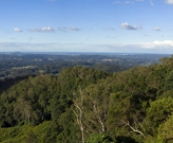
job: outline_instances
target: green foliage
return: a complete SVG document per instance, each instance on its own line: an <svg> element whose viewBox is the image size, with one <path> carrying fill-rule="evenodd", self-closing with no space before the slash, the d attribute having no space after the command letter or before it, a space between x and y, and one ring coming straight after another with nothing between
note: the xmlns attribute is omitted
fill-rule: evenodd
<svg viewBox="0 0 173 143"><path fill-rule="evenodd" d="M123 72L115 73L112 75L97 70L84 67L75 67L63 69L58 76L48 75L41 75L23 80L9 88L0 95L0 142L7 143L26 143L30 142L49 143L55 142L60 143L71 143L84 141L88 142L97 143L121 142L128 143L141 143L172 142L172 130L173 96L173 89L172 82L173 76L172 67L173 63L172 59L163 59L162 64L157 64L146 67L140 66Z"/></svg>
<svg viewBox="0 0 173 143"><path fill-rule="evenodd" d="M157 101L150 102L150 106L147 110L147 113L146 122L148 126L148 128L152 129L151 133L156 134L157 132L156 133L156 128L166 120L168 116L172 114L173 108L173 98L171 97L167 97L169 98L164 98L156 100Z"/></svg>
<svg viewBox="0 0 173 143"><path fill-rule="evenodd" d="M13 126L17 124L30 124L28 123L35 124L35 125L40 123L45 120L50 120L51 113L50 112L50 100L55 93L56 81L55 83L52 81L56 80L56 77L53 77L49 75L48 75L43 76L31 77L29 79L21 81L21 82L16 85L15 85L1 95L1 101L0 103L1 107L5 108L4 113L4 120L1 124L1 126L6 126L3 124L9 124L9 126Z"/></svg>
<svg viewBox="0 0 173 143"><path fill-rule="evenodd" d="M51 124L53 123L49 121L50 122L45 122L37 126L23 125L25 126L17 126L9 128L4 128L0 129L1 139L0 137L0 142L5 143L38 143L49 143L56 142L57 130L55 130L55 125Z"/></svg>
<svg viewBox="0 0 173 143"><path fill-rule="evenodd" d="M68 110L64 113L63 113L59 119L58 124L59 124L60 132L57 136L57 142L59 143L63 142L67 142L72 143L77 141L78 139L79 141L81 136L80 135L79 129L75 121L74 120L74 115L72 111L73 110Z"/></svg>
<svg viewBox="0 0 173 143"><path fill-rule="evenodd" d="M168 117L167 121L159 126L158 131L157 138L154 140L159 141L161 142L162 140L162 142L173 143L173 113L172 115Z"/></svg>
<svg viewBox="0 0 173 143"><path fill-rule="evenodd" d="M172 72L171 70L165 80L165 90L169 90L173 89L173 69Z"/></svg>

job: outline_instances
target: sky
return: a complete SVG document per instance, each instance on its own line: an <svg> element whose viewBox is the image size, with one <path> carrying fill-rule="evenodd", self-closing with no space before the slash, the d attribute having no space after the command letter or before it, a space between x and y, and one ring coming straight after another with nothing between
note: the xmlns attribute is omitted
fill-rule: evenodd
<svg viewBox="0 0 173 143"><path fill-rule="evenodd" d="M173 0L0 0L0 52L16 52L14 51L23 52L91 52L124 53L150 53L173 54Z"/></svg>

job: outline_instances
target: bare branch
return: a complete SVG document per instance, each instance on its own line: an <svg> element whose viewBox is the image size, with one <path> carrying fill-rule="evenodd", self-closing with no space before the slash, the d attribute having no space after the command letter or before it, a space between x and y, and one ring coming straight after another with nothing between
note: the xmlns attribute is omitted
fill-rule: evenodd
<svg viewBox="0 0 173 143"><path fill-rule="evenodd" d="M73 97L73 100L75 109L73 110L73 114L74 113L76 117L77 123L80 129L82 137L82 143L84 143L84 129L82 121L83 119L83 95L81 91L81 89L79 89L79 99L78 101L76 97Z"/></svg>
<svg viewBox="0 0 173 143"><path fill-rule="evenodd" d="M99 111L95 103L96 102L93 102L94 106L93 104L94 111L98 121L99 121L100 125L101 125L101 129L102 133L105 132L105 127L104 123L101 118L99 114Z"/></svg>
<svg viewBox="0 0 173 143"><path fill-rule="evenodd" d="M144 132L143 134L140 130L136 129L130 125L129 120L126 124L126 126L129 126L134 132L138 133L144 137L145 138Z"/></svg>

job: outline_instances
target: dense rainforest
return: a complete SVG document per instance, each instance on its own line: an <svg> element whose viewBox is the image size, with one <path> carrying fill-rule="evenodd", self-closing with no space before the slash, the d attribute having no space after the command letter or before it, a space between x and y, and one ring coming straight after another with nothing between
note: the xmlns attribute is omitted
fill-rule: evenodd
<svg viewBox="0 0 173 143"><path fill-rule="evenodd" d="M87 67L80 67L76 66L68 68L62 69L58 75L45 74L41 74L37 76L31 76L19 79L3 90L1 88L0 101L0 142L3 143L169 143L173 142L173 60L173 56L169 58L162 58L158 64L154 64L147 66L137 66L125 71L110 73L108 73Z"/></svg>

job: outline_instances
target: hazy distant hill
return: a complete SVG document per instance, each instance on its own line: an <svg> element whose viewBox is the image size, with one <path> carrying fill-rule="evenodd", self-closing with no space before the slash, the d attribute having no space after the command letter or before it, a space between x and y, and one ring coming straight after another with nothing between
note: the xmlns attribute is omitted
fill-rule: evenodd
<svg viewBox="0 0 173 143"><path fill-rule="evenodd" d="M112 73L114 72L126 70L134 66L143 65L147 66L154 63L158 63L158 60L163 57L167 57L171 55L148 54L125 54L121 53L117 54L109 53L25 53L15 52L13 53L1 53L0 56L0 77L1 79L8 78L14 78L19 76L38 75L41 73L52 74L58 74L63 68L75 66L81 66L90 67L104 71Z"/></svg>

